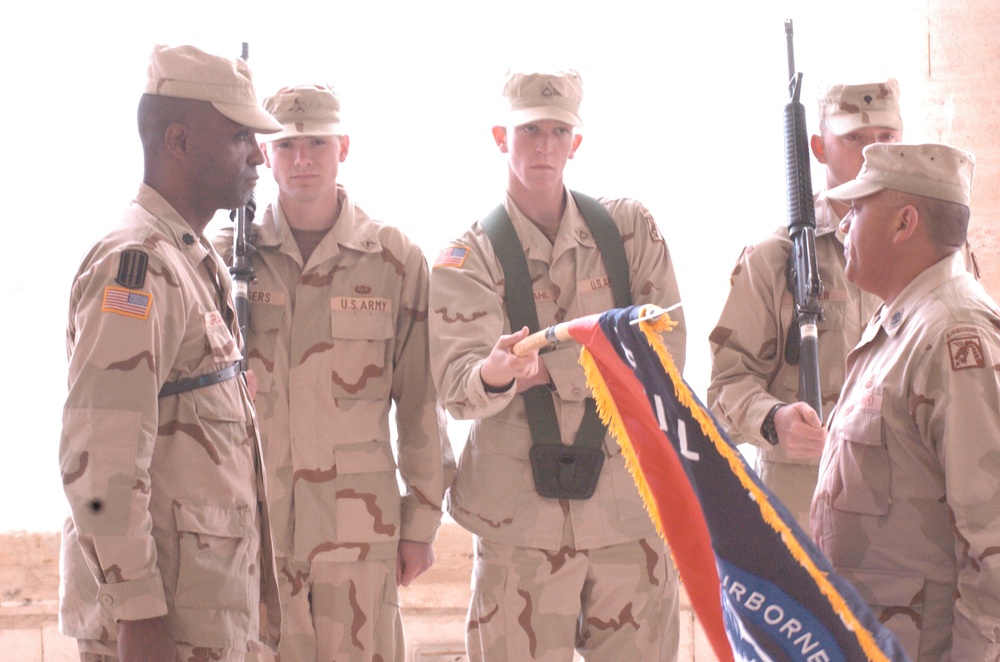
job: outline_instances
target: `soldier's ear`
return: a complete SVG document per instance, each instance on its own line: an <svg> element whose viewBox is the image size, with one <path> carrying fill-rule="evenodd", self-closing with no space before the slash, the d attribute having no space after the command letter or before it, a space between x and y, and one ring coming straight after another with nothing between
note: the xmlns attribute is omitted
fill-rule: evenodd
<svg viewBox="0 0 1000 662"><path fill-rule="evenodd" d="M188 141L190 137L190 130L185 124L178 122L173 122L168 125L164 131L164 143L166 151L175 157L181 159L185 158L188 148Z"/></svg>
<svg viewBox="0 0 1000 662"><path fill-rule="evenodd" d="M813 134L810 139L810 147L813 154L818 162L825 165L827 161L825 153L825 147L821 136L817 134Z"/></svg>
<svg viewBox="0 0 1000 662"><path fill-rule="evenodd" d="M902 243L913 237L917 229L924 221L920 216L916 207L911 204L906 204L895 211L893 219L893 243Z"/></svg>
<svg viewBox="0 0 1000 662"><path fill-rule="evenodd" d="M582 134L574 134L573 140L572 147L568 156L571 160L574 156L576 151L579 147L581 143L583 138Z"/></svg>
<svg viewBox="0 0 1000 662"><path fill-rule="evenodd" d="M494 126L492 129L492 134L498 147L499 147L501 152L506 153L508 152L506 137L506 128L501 126Z"/></svg>
<svg viewBox="0 0 1000 662"><path fill-rule="evenodd" d="M270 161L269 147L268 147L270 143L263 142L259 143L259 147L264 157L264 163L267 168L272 168Z"/></svg>
<svg viewBox="0 0 1000 662"><path fill-rule="evenodd" d="M340 145L340 152L339 161L343 163L346 159L349 151L350 140L348 135L344 135L339 137Z"/></svg>

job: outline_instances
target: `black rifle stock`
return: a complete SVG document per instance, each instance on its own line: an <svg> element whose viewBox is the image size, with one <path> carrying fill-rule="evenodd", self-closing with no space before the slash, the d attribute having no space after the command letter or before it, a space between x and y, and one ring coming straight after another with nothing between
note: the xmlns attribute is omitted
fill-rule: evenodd
<svg viewBox="0 0 1000 662"><path fill-rule="evenodd" d="M251 235L251 225L254 218L256 206L253 190L246 204L230 212L230 217L235 223L232 266L230 267L233 283L234 306L243 341L244 353L241 362L243 370L247 369L246 347L248 342L249 306L249 284L255 278L251 262L251 257L254 251ZM243 41L241 59L248 61L248 43Z"/></svg>
<svg viewBox="0 0 1000 662"><path fill-rule="evenodd" d="M800 101L802 74L796 71L794 61L792 20L786 18L785 25L788 59L790 100L784 110L784 134L788 227L793 247L790 267L788 271L789 285L794 298L795 314L799 336L798 362L800 377L799 397L814 409L822 421L822 396L820 384L817 323L824 318L819 300L822 293L815 248L815 231L816 225L810 168L810 157L804 107Z"/></svg>

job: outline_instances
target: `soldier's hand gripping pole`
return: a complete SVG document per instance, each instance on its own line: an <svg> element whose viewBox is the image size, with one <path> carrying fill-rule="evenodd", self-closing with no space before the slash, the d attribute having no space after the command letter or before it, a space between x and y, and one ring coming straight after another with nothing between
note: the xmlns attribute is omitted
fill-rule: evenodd
<svg viewBox="0 0 1000 662"><path fill-rule="evenodd" d="M789 269L790 285L794 298L795 312L800 338L799 366L800 374L799 398L814 408L822 421L822 396L820 384L817 322L823 319L823 312L819 302L822 293L815 248L815 232L816 224L810 170L810 157L804 107L800 101L802 74L796 71L794 61L792 19L786 19L785 26L788 60L790 100L784 110L784 134L788 227L792 243L792 263L793 269Z"/></svg>

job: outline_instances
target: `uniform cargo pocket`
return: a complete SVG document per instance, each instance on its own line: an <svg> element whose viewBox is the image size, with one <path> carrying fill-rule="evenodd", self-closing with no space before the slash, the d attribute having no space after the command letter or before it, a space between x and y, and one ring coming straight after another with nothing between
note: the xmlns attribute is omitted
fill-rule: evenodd
<svg viewBox="0 0 1000 662"><path fill-rule="evenodd" d="M382 399L388 397L391 375L390 340L393 336L392 314L388 309L380 312L341 310L332 307L331 314L331 326L333 345L330 355L332 363L332 397L354 399Z"/></svg>
<svg viewBox="0 0 1000 662"><path fill-rule="evenodd" d="M249 613L249 601L251 537L254 533L253 517L249 508L231 505L179 502L174 506L179 548L179 569L174 603L179 607L192 607L202 609L225 609Z"/></svg>
<svg viewBox="0 0 1000 662"><path fill-rule="evenodd" d="M401 497L396 475L396 465L390 444L386 442L370 442L335 447L337 474L337 491L335 504L337 521L337 534L339 539L355 542L382 542L398 538L401 524Z"/></svg>
<svg viewBox="0 0 1000 662"><path fill-rule="evenodd" d="M866 515L880 516L887 514L891 503L890 483L891 477L889 458L882 439L881 413L877 410L854 403L853 408L846 412L840 427L841 440L832 489L832 507L845 512ZM880 399L880 395L870 394L871 398Z"/></svg>
<svg viewBox="0 0 1000 662"><path fill-rule="evenodd" d="M944 616L946 622L950 620L950 614L953 604L946 586L943 594L934 588L935 584L926 582L923 575L916 573L906 573L895 571L876 571L852 568L838 568L838 572L855 586L876 617L889 628L908 654L915 660L921 647L921 627L931 621L940 622L934 615L928 620L928 608ZM924 602L928 595L932 596L933 607ZM944 600L934 599L940 595Z"/></svg>

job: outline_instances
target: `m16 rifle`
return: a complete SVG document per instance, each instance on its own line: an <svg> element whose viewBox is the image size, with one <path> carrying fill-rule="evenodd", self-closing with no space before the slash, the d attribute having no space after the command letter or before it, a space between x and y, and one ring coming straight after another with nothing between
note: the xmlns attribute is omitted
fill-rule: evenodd
<svg viewBox="0 0 1000 662"><path fill-rule="evenodd" d="M229 270L232 276L234 305L244 347L244 353L241 362L243 370L247 369L246 347L248 342L248 330L250 306L249 301L249 285L255 278L250 258L255 251L252 243L251 226L255 213L256 205L253 190L250 195L246 205L230 211L230 217L235 224L232 265ZM243 41L241 59L248 61L248 43Z"/></svg>
<svg viewBox="0 0 1000 662"><path fill-rule="evenodd" d="M788 266L788 284L794 299L794 316L785 353L786 362L793 365L798 362L800 378L799 397L814 409L822 421L822 396L820 384L817 323L823 319L823 312L819 302L823 290L819 275L815 245L816 223L810 169L810 155L805 119L805 110L800 100L802 74L796 71L794 61L792 19L785 19L788 64L790 101L784 107L784 135L788 228L793 247Z"/></svg>

